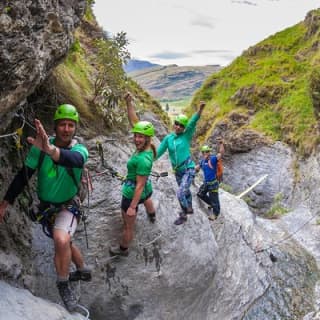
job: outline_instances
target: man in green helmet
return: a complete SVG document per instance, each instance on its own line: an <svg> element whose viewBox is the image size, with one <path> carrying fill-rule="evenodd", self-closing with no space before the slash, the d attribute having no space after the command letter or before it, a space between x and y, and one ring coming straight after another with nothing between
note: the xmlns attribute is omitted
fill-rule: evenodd
<svg viewBox="0 0 320 320"><path fill-rule="evenodd" d="M183 115L179 115L175 118L174 125L174 131L166 136L165 136L157 150L157 159L161 157L167 149L168 150L170 162L175 173L176 180L178 185L177 197L182 210L179 215L178 219L175 220L174 224L177 225L183 224L187 219L187 214L193 214L191 191L190 193L190 187L195 175L195 164L191 157L190 149L192 138L195 132L197 121L199 120L205 106L205 102L200 101L198 110L189 120L187 116Z"/></svg>
<svg viewBox="0 0 320 320"><path fill-rule="evenodd" d="M0 204L0 223L3 221L8 205L13 204L15 199L27 184L33 174L37 169L37 194L40 201L38 217L43 221L47 221L46 217L50 214L50 222L46 223L47 235L53 238L55 251L54 260L57 276L57 287L60 295L67 309L72 312L77 306L77 300L69 285L69 269L72 260L78 270L70 274L70 280L91 280L91 272L84 264L83 256L71 239L76 229L80 216L80 203L78 194L81 176L84 165L89 156L87 148L83 144L77 143L74 137L79 119L78 113L74 105L64 104L58 107L54 116L54 123L55 137L49 138L43 126L39 120L35 119L36 133L36 138L28 137L27 140L32 146L27 156L23 167L14 178L7 191L3 200ZM67 171L72 169L72 175Z"/></svg>

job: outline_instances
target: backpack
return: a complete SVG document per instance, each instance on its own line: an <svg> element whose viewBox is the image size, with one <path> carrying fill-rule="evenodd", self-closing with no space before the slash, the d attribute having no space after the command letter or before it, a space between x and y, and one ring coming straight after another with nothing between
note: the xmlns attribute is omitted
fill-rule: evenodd
<svg viewBox="0 0 320 320"><path fill-rule="evenodd" d="M83 203L86 198L92 190L92 183L90 173L88 168L84 165L79 183L77 181L76 177L74 173L73 168L67 167L65 167L66 170L68 174L72 179L78 190L77 194L80 198L80 202ZM44 159L44 157L46 154L45 152L41 150L38 162L38 170L40 169ZM74 145L79 142L77 141L72 145Z"/></svg>
<svg viewBox="0 0 320 320"><path fill-rule="evenodd" d="M224 171L223 165L222 158L218 158L220 159L217 159L216 172L216 179L217 179L219 183L221 183L223 179L223 169ZM211 169L213 169L213 167L209 158L208 164Z"/></svg>
<svg viewBox="0 0 320 320"><path fill-rule="evenodd" d="M216 173L216 177L220 184L221 181L222 183L223 177L223 172L224 170L223 165L222 158L221 158L217 160L217 166Z"/></svg>

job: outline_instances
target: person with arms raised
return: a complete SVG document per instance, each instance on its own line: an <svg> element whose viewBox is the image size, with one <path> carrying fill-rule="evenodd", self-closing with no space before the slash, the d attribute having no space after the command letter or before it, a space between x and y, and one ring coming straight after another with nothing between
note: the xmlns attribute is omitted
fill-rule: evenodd
<svg viewBox="0 0 320 320"><path fill-rule="evenodd" d="M174 131L166 136L165 136L157 150L157 160L168 150L171 164L174 171L176 180L178 185L177 197L182 210L174 223L176 225L180 225L187 221L187 215L193 213L192 202L192 196L190 191L190 187L195 175L195 164L191 157L191 152L190 150L192 138L195 132L197 122L198 122L205 106L205 102L200 100L198 110L189 120L187 116L182 114L177 116L174 121Z"/></svg>
<svg viewBox="0 0 320 320"><path fill-rule="evenodd" d="M154 128L151 122L145 121L140 121L136 114L133 103L133 97L130 92L124 96L127 106L128 119L132 127L131 131L134 135L133 139L136 149L130 158L127 163L127 175L122 187L122 193L121 210L124 226L119 246L112 246L109 250L110 256L128 256L129 252L129 247L134 237L134 230L137 214L139 204L143 203L146 209L148 217L151 223L155 223L155 209L151 198L152 192L152 185L149 176L151 173L153 162L156 157L156 150L151 140L154 135Z"/></svg>

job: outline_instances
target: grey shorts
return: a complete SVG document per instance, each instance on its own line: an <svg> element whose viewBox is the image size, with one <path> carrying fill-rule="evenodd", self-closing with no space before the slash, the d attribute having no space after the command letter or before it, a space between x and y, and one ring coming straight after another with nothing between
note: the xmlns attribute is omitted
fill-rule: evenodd
<svg viewBox="0 0 320 320"><path fill-rule="evenodd" d="M69 211L65 209L64 209L58 213L55 219L54 228L57 229L63 230L72 236L75 232L77 227L78 222L76 217Z"/></svg>

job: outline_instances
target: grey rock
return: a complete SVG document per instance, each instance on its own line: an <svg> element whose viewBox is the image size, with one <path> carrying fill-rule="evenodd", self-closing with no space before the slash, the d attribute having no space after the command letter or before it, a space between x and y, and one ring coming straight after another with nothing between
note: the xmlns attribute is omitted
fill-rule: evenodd
<svg viewBox="0 0 320 320"><path fill-rule="evenodd" d="M6 5L5 1L0 2L0 71L0 98L2 125L3 131L8 127L10 117L2 117L8 113L12 114L47 76L52 69L65 56L73 41L73 32L76 26L78 26L85 7L85 0L77 1L73 0L61 1L45 1L41 0L31 1L25 1L13 0Z"/></svg>

